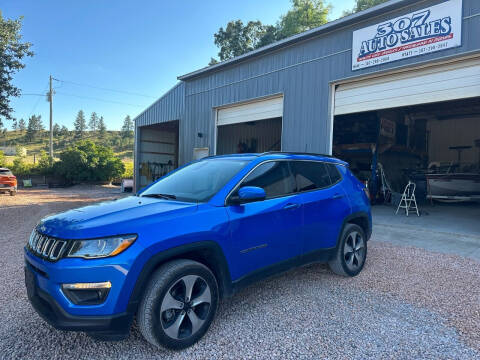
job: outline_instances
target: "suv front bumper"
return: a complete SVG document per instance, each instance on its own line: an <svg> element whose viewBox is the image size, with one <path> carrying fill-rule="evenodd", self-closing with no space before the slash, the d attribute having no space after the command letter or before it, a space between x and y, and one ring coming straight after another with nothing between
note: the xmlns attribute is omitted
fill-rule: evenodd
<svg viewBox="0 0 480 360"><path fill-rule="evenodd" d="M38 287L36 279L36 270L27 262L25 266L25 281L28 297L32 305L39 315L52 326L58 329L63 330L94 332L99 332L107 334L128 334L133 317L133 315L127 312L113 315L97 316L78 316L67 313L57 302L53 297Z"/></svg>

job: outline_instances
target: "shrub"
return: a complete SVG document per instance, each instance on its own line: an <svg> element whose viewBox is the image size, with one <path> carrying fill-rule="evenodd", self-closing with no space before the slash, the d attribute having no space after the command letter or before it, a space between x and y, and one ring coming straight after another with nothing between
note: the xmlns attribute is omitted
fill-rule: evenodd
<svg viewBox="0 0 480 360"><path fill-rule="evenodd" d="M84 182L109 181L122 175L125 169L124 165L120 159L114 156L112 150L104 146L96 144L89 140L80 141L68 148L60 154L60 161L54 164L54 172L63 177L70 182Z"/></svg>
<svg viewBox="0 0 480 360"><path fill-rule="evenodd" d="M134 168L133 161L124 161L125 170L122 176L122 178L131 179L133 179L133 174Z"/></svg>
<svg viewBox="0 0 480 360"><path fill-rule="evenodd" d="M0 151L0 167L5 167L6 165L6 158L3 152L4 151Z"/></svg>
<svg viewBox="0 0 480 360"><path fill-rule="evenodd" d="M36 167L37 172L42 175L51 175L53 172L54 161L52 157L49 156L46 152L47 151L42 150L39 157L38 164Z"/></svg>
<svg viewBox="0 0 480 360"><path fill-rule="evenodd" d="M18 176L23 176L30 175L32 174L32 170L34 167L33 165L29 164L25 161L25 156L19 155L18 155L13 159L13 164L10 168L15 175Z"/></svg>

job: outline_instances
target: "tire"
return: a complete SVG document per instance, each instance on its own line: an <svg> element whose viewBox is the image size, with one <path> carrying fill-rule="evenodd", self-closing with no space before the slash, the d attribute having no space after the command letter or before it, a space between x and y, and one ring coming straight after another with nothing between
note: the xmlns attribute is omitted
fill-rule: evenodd
<svg viewBox="0 0 480 360"><path fill-rule="evenodd" d="M219 293L216 278L209 268L195 261L180 259L166 263L153 273L140 303L137 315L137 320L140 331L146 340L155 346L176 350L184 349L194 344L206 333L214 318L219 300ZM191 295L188 299L187 289L190 289Z"/></svg>
<svg viewBox="0 0 480 360"><path fill-rule="evenodd" d="M364 230L359 225L347 223L344 229L334 257L328 264L331 270L335 273L342 276L351 277L358 275L364 267L367 255L367 242Z"/></svg>
<svg viewBox="0 0 480 360"><path fill-rule="evenodd" d="M16 195L16 191L10 191L10 196L15 196Z"/></svg>

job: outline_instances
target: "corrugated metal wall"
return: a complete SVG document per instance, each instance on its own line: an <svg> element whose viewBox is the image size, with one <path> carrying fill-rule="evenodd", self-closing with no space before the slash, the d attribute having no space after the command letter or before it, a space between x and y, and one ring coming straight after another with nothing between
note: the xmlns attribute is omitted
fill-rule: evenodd
<svg viewBox="0 0 480 360"><path fill-rule="evenodd" d="M410 6L405 6L336 31L268 53L229 67L188 80L184 85L184 113L180 118L180 137L179 160L181 164L192 160L194 147L209 147L211 155L213 153L215 137L215 107L276 94L284 94L284 107L282 149L286 151L301 151L325 153L330 150L330 82L355 76L362 75L472 51L480 50L480 0L463 0L463 30L461 47L407 59L352 72L351 67L352 31L420 9L443 2L439 0L421 0ZM178 106L182 101L169 92L157 105L152 106L160 115ZM157 121L164 121L164 116L147 114L147 110L137 124L146 120L145 124ZM179 84L175 93L179 92L183 85ZM196 135L202 133L201 137Z"/></svg>
<svg viewBox="0 0 480 360"><path fill-rule="evenodd" d="M136 127L146 126L149 125L176 120L180 120L183 116L185 107L185 82L179 82L171 89L159 99L134 119Z"/></svg>

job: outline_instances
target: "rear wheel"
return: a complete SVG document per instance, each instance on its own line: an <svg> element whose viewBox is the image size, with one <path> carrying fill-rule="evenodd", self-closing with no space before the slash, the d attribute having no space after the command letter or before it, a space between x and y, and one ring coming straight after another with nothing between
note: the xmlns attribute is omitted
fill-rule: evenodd
<svg viewBox="0 0 480 360"><path fill-rule="evenodd" d="M175 260L164 265L154 273L149 283L139 306L137 317L140 330L145 339L154 345L172 349L183 349L195 343L205 334L214 318L218 303L218 286L214 275L205 265L189 260Z"/></svg>
<svg viewBox="0 0 480 360"><path fill-rule="evenodd" d="M10 191L10 196L15 196L16 195L16 191Z"/></svg>
<svg viewBox="0 0 480 360"><path fill-rule="evenodd" d="M361 227L355 224L346 224L342 234L338 248L334 258L329 261L329 266L334 273L344 276L355 276L361 272L365 263L367 254L367 243L365 233Z"/></svg>

